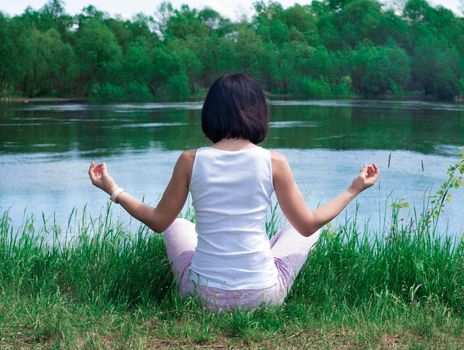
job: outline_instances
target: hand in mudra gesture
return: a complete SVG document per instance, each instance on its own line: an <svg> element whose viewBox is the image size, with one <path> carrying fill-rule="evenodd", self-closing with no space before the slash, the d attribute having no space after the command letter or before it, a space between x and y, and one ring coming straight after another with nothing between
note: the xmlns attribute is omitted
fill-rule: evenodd
<svg viewBox="0 0 464 350"><path fill-rule="evenodd" d="M379 169L375 163L371 164L367 164L360 170L360 174L354 179L349 189L351 191L355 193L359 193L372 186L376 182L380 175Z"/></svg>
<svg viewBox="0 0 464 350"><path fill-rule="evenodd" d="M91 180L92 184L101 189L107 193L111 195L118 187L113 179L109 174L106 167L105 163L96 164L92 160L89 170L89 176Z"/></svg>

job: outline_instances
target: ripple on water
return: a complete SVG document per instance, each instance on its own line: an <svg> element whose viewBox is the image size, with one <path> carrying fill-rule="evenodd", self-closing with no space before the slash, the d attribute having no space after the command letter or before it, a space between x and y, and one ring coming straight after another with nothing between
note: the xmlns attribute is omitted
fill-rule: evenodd
<svg viewBox="0 0 464 350"><path fill-rule="evenodd" d="M454 145L447 145L444 144L440 145L434 145L433 147L436 153L444 155L454 156L458 156L461 154L463 147L461 147Z"/></svg>
<svg viewBox="0 0 464 350"><path fill-rule="evenodd" d="M270 102L271 105L280 106L313 106L336 107L351 107L374 108L385 108L392 109L390 108L411 109L445 110L452 111L464 111L464 104L442 103L423 101L394 101L372 100L307 100L295 101L275 100Z"/></svg>
<svg viewBox="0 0 464 350"><path fill-rule="evenodd" d="M142 128L159 127L163 127L178 126L187 125L187 123L176 122L170 123L165 123L153 122L151 123L140 123L126 124L110 126L103 126L102 128L116 129L123 128Z"/></svg>
<svg viewBox="0 0 464 350"><path fill-rule="evenodd" d="M0 123L0 127L9 127L26 126L39 126L44 124L42 123Z"/></svg>
<svg viewBox="0 0 464 350"><path fill-rule="evenodd" d="M120 104L114 104L102 106L104 108L108 108L120 112L133 113L142 110L172 109L180 109L197 110L202 109L203 102L180 102L178 103L155 103L133 104L128 103Z"/></svg>
<svg viewBox="0 0 464 350"><path fill-rule="evenodd" d="M98 109L99 105L77 104L41 104L37 105L21 106L13 109L19 111L50 111L61 112L76 111L80 111L92 109Z"/></svg>
<svg viewBox="0 0 464 350"><path fill-rule="evenodd" d="M312 123L305 121L274 121L269 123L270 128L284 128L303 127L319 127L319 123Z"/></svg>

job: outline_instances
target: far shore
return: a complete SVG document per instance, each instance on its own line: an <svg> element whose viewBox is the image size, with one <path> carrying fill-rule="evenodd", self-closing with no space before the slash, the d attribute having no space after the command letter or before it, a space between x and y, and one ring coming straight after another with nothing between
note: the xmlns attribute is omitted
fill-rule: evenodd
<svg viewBox="0 0 464 350"><path fill-rule="evenodd" d="M60 98L62 97L36 97L32 98L28 97L0 97L0 103L20 103L24 104L33 103L58 103L63 102L61 103L70 102L88 102L89 100L88 98L82 97Z"/></svg>
<svg viewBox="0 0 464 350"><path fill-rule="evenodd" d="M374 100L420 101L439 102L464 103L464 96L457 96L453 99L447 100L439 99L436 97L422 94L415 92L406 93L401 99L391 94L381 95L383 96L364 97L360 96L342 97L339 98L333 97L304 98L300 96L293 96L286 94L277 94L266 92L267 95L270 100L303 100L307 101L316 100ZM92 98L86 97L27 97L14 96L10 97L0 97L0 104L18 104L41 103L90 103L95 102ZM171 102L201 102L205 98L199 99L194 98L180 101L164 100L134 101L124 99L115 101L99 101L96 103L112 103L135 102L156 102L160 103Z"/></svg>

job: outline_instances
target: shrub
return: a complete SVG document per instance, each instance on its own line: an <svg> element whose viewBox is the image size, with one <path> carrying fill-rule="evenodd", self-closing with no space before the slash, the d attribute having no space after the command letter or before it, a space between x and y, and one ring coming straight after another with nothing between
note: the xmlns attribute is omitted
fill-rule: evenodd
<svg viewBox="0 0 464 350"><path fill-rule="evenodd" d="M352 95L352 85L351 78L348 76L343 76L340 81L340 82L337 83L332 85L332 95L335 97L351 97Z"/></svg>
<svg viewBox="0 0 464 350"><path fill-rule="evenodd" d="M190 92L188 78L186 74L179 74L171 77L166 85L164 89L164 97L170 100L184 100L190 97Z"/></svg>
<svg viewBox="0 0 464 350"><path fill-rule="evenodd" d="M123 87L119 86L107 82L102 84L96 83L93 84L90 91L90 98L95 101L99 102L108 101L119 101L123 99L125 95L125 91Z"/></svg>
<svg viewBox="0 0 464 350"><path fill-rule="evenodd" d="M146 85L138 83L139 82L129 82L129 83L126 88L126 98L127 100L136 101L149 101L153 99L153 96Z"/></svg>
<svg viewBox="0 0 464 350"><path fill-rule="evenodd" d="M290 85L290 93L296 96L308 98L312 98L331 97L332 94L330 85L325 78L316 79L312 79L307 77L295 77Z"/></svg>

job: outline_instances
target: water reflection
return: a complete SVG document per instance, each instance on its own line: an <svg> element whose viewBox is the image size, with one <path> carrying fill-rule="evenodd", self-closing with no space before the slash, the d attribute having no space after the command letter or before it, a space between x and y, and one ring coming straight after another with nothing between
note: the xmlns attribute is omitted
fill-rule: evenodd
<svg viewBox="0 0 464 350"><path fill-rule="evenodd" d="M179 150L191 147L197 147L208 143L201 131L201 103L165 104L142 104L89 105L81 104L17 106L6 105L0 107L0 153L67 152L75 149L84 157L99 155L114 155L129 151L147 150L155 146L165 150ZM428 154L456 155L464 141L464 111L462 105L420 102L360 101L274 101L271 106L270 135L263 145L272 148L315 148L341 150L360 149L410 150Z"/></svg>

